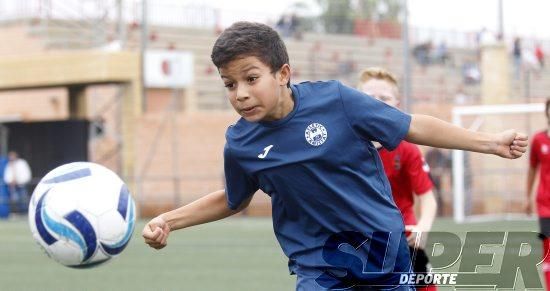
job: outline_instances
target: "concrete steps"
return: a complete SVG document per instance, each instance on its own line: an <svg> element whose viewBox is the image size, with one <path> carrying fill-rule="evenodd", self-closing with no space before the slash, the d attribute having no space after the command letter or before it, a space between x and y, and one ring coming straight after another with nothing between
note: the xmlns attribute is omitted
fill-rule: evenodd
<svg viewBox="0 0 550 291"><path fill-rule="evenodd" d="M285 39L295 77L292 80L342 79L346 83L353 85L358 74L364 67L377 66L386 67L399 77L402 77L403 46L400 40L388 39L374 39L345 35L320 34L305 33L301 40ZM211 49L217 37L216 31L209 29L169 27L150 26L148 48L161 49L187 50L194 53L195 61L195 90L199 97L199 108L227 108L224 89L210 60ZM410 78L414 97L420 101L441 102L451 101L459 90L469 95L480 96L480 85L465 85L462 80L461 66L465 61L477 61L477 52L472 49L455 49L450 48L449 52L453 57L454 66L431 65L426 67L419 66L411 55L413 73ZM89 23L60 21L52 20L47 26L39 25L29 29L29 35L35 38L46 38L45 45L46 49L80 49L100 46L110 38L110 31L115 30L113 25L105 25L102 35L97 35L97 28L91 27ZM531 77L529 94L534 98L546 95L550 84L550 72L546 70ZM126 48L132 50L140 48L140 31L130 27L127 32ZM512 80L512 94L519 97L526 95L525 82Z"/></svg>

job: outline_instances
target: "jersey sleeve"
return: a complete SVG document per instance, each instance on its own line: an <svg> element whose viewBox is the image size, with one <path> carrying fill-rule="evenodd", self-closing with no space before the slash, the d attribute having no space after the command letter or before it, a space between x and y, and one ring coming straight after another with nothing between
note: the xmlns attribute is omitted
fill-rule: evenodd
<svg viewBox="0 0 550 291"><path fill-rule="evenodd" d="M256 192L259 188L257 181L248 175L244 169L240 166L231 153L231 149L226 142L224 150L224 161L225 183L225 190L229 208L235 210L247 199Z"/></svg>
<svg viewBox="0 0 550 291"><path fill-rule="evenodd" d="M419 149L416 145L412 144L408 144L407 148L407 152L406 159L404 162L404 169L406 173L410 180L411 186L414 193L418 195L423 194L432 189L433 184L429 176L429 167L425 161Z"/></svg>
<svg viewBox="0 0 550 291"><path fill-rule="evenodd" d="M539 146L537 136L535 136L532 141L530 149L529 158L530 166L534 168L535 168L538 166L539 162L539 156L538 152Z"/></svg>
<svg viewBox="0 0 550 291"><path fill-rule="evenodd" d="M340 93L343 105L348 121L355 132L362 138L371 141L376 141L382 144L387 150L394 150L405 137L408 132L411 120L411 116L370 96L352 88L343 85L339 83Z"/></svg>

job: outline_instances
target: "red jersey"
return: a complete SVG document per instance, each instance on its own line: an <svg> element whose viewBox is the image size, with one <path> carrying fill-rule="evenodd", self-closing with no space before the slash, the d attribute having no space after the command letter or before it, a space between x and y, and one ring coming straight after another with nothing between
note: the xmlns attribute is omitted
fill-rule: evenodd
<svg viewBox="0 0 550 291"><path fill-rule="evenodd" d="M530 159L530 165L535 168L540 166L539 173L539 182L536 199L537 205L537 212L540 217L550 217L550 138L547 133L547 131L543 131L538 133L534 136L531 144Z"/></svg>
<svg viewBox="0 0 550 291"><path fill-rule="evenodd" d="M429 175L429 167L425 162L419 149L416 145L402 141L395 150L390 152L383 148L378 151L380 155L386 175L390 183L394 200L402 215L405 225L416 225L417 221L414 212L414 198L413 194L420 195L425 193L432 189L433 185Z"/></svg>
<svg viewBox="0 0 550 291"><path fill-rule="evenodd" d="M537 46L535 49L535 55L538 60L540 60L544 59L544 54L540 46Z"/></svg>

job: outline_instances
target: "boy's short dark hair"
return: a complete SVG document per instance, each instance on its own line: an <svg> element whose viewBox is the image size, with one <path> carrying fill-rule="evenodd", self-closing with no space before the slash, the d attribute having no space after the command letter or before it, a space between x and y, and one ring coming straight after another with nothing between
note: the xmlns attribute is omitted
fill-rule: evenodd
<svg viewBox="0 0 550 291"><path fill-rule="evenodd" d="M216 41L213 47L211 57L212 61L217 68L223 67L232 61L236 59L252 56L256 57L266 65L270 67L273 74L284 65L289 63L289 59L285 44L276 31L267 25L259 23L249 22L237 22L232 25L223 31Z"/></svg>

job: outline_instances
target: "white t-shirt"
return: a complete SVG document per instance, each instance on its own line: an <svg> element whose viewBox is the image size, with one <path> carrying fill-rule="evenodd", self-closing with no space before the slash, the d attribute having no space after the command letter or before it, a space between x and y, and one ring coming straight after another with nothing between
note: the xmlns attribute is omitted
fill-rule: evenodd
<svg viewBox="0 0 550 291"><path fill-rule="evenodd" d="M14 180L17 185L23 185L28 183L31 179L31 170L27 162L23 159L18 159L14 161L10 161L6 167L4 174L4 182L8 184L12 183Z"/></svg>

